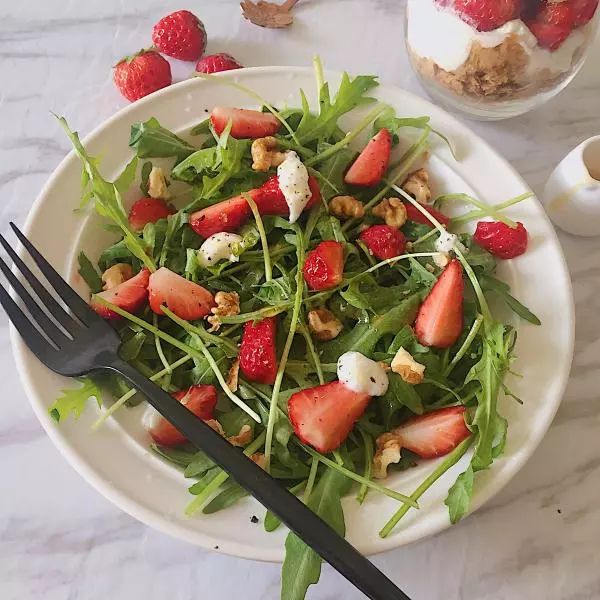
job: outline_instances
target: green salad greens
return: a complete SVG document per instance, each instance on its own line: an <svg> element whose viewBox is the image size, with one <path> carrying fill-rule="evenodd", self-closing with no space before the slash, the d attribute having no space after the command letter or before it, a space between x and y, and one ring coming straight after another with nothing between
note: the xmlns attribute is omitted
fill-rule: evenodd
<svg viewBox="0 0 600 600"><path fill-rule="evenodd" d="M447 494L449 517L454 524L468 512L478 472L489 468L504 449L508 424L499 411L498 399L508 392L502 380L510 370L516 338L515 328L494 318L487 299L500 300L520 318L538 325L537 317L510 294L509 286L495 278L496 259L462 232L452 251L465 273L464 329L451 348L438 349L421 344L411 326L419 309L443 270L436 262L436 239L447 230L401 187L433 142L450 143L430 126L429 117L405 118L368 95L379 85L375 76L344 77L334 95L315 61L319 100L318 112L313 112L302 90L300 107L273 107L251 91L223 77L218 82L243 90L282 124L275 136L282 151L294 150L320 186L321 200L292 224L283 216L261 215L249 191L260 187L276 171L260 172L253 169L252 140L233 138L231 121L219 136L208 118L180 138L153 119L132 125L129 144L135 156L113 184L102 177L97 159L89 155L63 118L59 118L83 164L81 207L91 204L119 238L92 262L83 252L79 255L80 273L94 295L102 290L101 274L114 265L127 264L135 274L145 267L152 273L163 267L212 292L235 292L239 298L239 313L220 316L216 332L204 319L185 320L165 307L161 316L146 305L134 314L96 295L97 301L121 316L113 322L122 339L120 356L171 394L198 385L214 385L219 395L212 423L231 441L238 436L246 438L239 445L342 535L346 532L341 499L352 493L360 504L371 494L384 494L398 502L398 510L381 521L381 537L389 536L407 511L418 508L419 498L470 450L469 462ZM414 385L390 371L388 391L372 399L344 442L331 453L321 454L298 438L288 416L288 400L296 393L337 379L337 359L350 350L389 365L402 347L425 369L424 380ZM373 476L378 438L415 416L452 406L463 406L471 435L434 464L432 473L407 497ZM215 513L240 501L248 494L202 452L185 443L172 446L150 443L152 451L178 468L189 481L190 502L186 514ZM206 267L197 257L204 240L191 226L189 215L242 193L252 211L237 231L242 241L233 248L235 261L226 259ZM95 428L116 412L145 400L117 376L83 378L78 388L64 391L49 410L57 422L80 415L91 397L103 408ZM383 222L370 211L384 198L399 198L425 219L408 220L401 230L409 244L403 255L380 261L357 236L368 226ZM277 371L273 384L259 383L237 373L239 348L245 324L276 316ZM383 128L392 133L394 155L383 180L376 187L350 187L343 178L356 157L355 139ZM170 165L167 176L173 213L134 231L121 197L137 182L143 196L148 196L156 163ZM294 535L288 533L280 596L286 600L303 599L310 585L319 582L321 558ZM327 239L342 243L344 256L343 280L329 289L313 292L303 280L303 266L310 252ZM455 232L468 221L489 217L512 224L500 211L526 198L527 194L493 207L460 193L435 199L434 207L441 211L452 202L471 206L466 213L449 221L448 230ZM308 313L326 306L343 328L334 340L322 341L313 336ZM331 198L349 195L364 205L364 217L341 219L328 211ZM402 447L400 459L389 467L390 474L415 467L418 455ZM340 118L358 108L363 116L350 132L340 128ZM265 535L281 525L275 514L264 515ZM106 390L117 400L108 403L100 390Z"/></svg>

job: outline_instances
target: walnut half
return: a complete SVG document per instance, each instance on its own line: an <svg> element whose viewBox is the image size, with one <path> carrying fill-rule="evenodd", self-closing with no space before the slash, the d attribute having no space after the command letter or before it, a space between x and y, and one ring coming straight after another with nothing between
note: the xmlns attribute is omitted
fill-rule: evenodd
<svg viewBox="0 0 600 600"><path fill-rule="evenodd" d="M393 433L384 433L377 438L376 442L377 450L373 460L373 476L377 479L384 479L387 475L387 470L390 464L397 464L401 458L401 443L398 437Z"/></svg>
<svg viewBox="0 0 600 600"><path fill-rule="evenodd" d="M399 229L406 223L408 215L406 207L401 199L397 198L388 198L383 200L372 209L372 214L377 217L382 218L388 226Z"/></svg>
<svg viewBox="0 0 600 600"><path fill-rule="evenodd" d="M117 263L109 268L102 274L103 290L109 290L132 278L133 276L133 271L131 266L126 263Z"/></svg>
<svg viewBox="0 0 600 600"><path fill-rule="evenodd" d="M162 167L153 166L149 175L148 184L148 195L153 198L167 200L170 196L166 179Z"/></svg>
<svg viewBox="0 0 600 600"><path fill-rule="evenodd" d="M336 196L329 201L329 209L330 213L339 218L362 218L365 213L363 204L356 198L352 196Z"/></svg>
<svg viewBox="0 0 600 600"><path fill-rule="evenodd" d="M342 323L337 319L333 313L324 307L323 307L315 310L311 310L308 314L308 321L309 329L313 337L320 341L328 341L333 339L338 336L343 329Z"/></svg>
<svg viewBox="0 0 600 600"><path fill-rule="evenodd" d="M257 139L252 143L251 149L251 153L253 161L252 168L257 171L266 172L273 166L279 166L285 159L285 153L279 152L279 142L275 137L271 136Z"/></svg>
<svg viewBox="0 0 600 600"><path fill-rule="evenodd" d="M415 200L421 204L428 204L431 200L432 195L429 183L429 172L424 168L420 169L409 174L409 175L402 185L402 189L408 194L415 198Z"/></svg>
<svg viewBox="0 0 600 600"><path fill-rule="evenodd" d="M408 353L402 346L396 354L391 363L391 368L393 372L398 374L406 383L414 385L422 383L424 379L425 366L415 361L410 353Z"/></svg>
<svg viewBox="0 0 600 600"><path fill-rule="evenodd" d="M214 298L216 306L210 309L212 314L205 319L211 324L211 328L207 331L212 332L218 331L221 325L219 317L226 316L231 316L238 315L240 312L239 295L235 292L230 292L218 291Z"/></svg>

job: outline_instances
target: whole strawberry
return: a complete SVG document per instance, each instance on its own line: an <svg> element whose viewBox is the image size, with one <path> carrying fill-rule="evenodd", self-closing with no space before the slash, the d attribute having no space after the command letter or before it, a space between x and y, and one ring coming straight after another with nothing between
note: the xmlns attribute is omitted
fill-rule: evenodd
<svg viewBox="0 0 600 600"><path fill-rule="evenodd" d="M519 16L522 5L522 0L454 0L454 8L464 21L468 22L479 31L491 31L496 29Z"/></svg>
<svg viewBox="0 0 600 600"><path fill-rule="evenodd" d="M124 97L133 102L153 92L168 86L173 82L169 63L159 54L153 50L142 50L135 55L126 57L117 63L114 69L113 77L116 85Z"/></svg>
<svg viewBox="0 0 600 600"><path fill-rule="evenodd" d="M501 222L480 221L477 225L476 231L474 235L474 241L479 245L495 256L501 259L510 259L522 255L526 251L528 244L528 233L522 223L518 222L517 227L513 228Z"/></svg>
<svg viewBox="0 0 600 600"><path fill-rule="evenodd" d="M226 53L220 53L216 54L208 55L200 59L196 65L196 72L209 74L242 68L243 66L232 56Z"/></svg>
<svg viewBox="0 0 600 600"><path fill-rule="evenodd" d="M192 13L186 10L182 10L170 14L163 18L154 26L152 36L153 42L157 49L164 54L180 60L189 61L198 60L202 55L206 47L207 39L206 31L202 22Z"/></svg>

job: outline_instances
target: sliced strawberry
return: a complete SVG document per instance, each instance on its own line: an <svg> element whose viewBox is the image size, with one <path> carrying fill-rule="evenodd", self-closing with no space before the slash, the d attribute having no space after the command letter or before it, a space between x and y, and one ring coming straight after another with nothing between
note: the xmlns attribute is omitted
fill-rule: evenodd
<svg viewBox="0 0 600 600"><path fill-rule="evenodd" d="M404 202L407 212L407 219L418 223L434 227L430 220L411 203L409 202ZM430 207L422 207L433 217L444 226L448 225L450 221L450 218L438 211Z"/></svg>
<svg viewBox="0 0 600 600"><path fill-rule="evenodd" d="M347 184L370 187L379 184L389 165L392 146L392 138L390 132L386 129L381 129L369 142L352 165L346 174L345 181Z"/></svg>
<svg viewBox="0 0 600 600"><path fill-rule="evenodd" d="M464 286L461 263L454 258L445 268L420 308L415 323L415 332L418 340L421 344L438 348L448 348L458 340L463 328L463 310Z"/></svg>
<svg viewBox="0 0 600 600"><path fill-rule="evenodd" d="M462 19L473 26L480 31L491 31L500 27L509 21L518 17L521 8L523 4L523 0L454 0L454 7Z"/></svg>
<svg viewBox="0 0 600 600"><path fill-rule="evenodd" d="M218 136L224 131L230 119L232 124L230 135L235 138L250 138L255 139L273 135L279 131L280 123L276 117L269 113L263 113L259 111L218 106L213 109L210 119L215 130Z"/></svg>
<svg viewBox="0 0 600 600"><path fill-rule="evenodd" d="M539 45L552 51L557 50L567 38L573 29L576 19L576 15L571 2L552 2L543 0L534 18L526 22L527 26L537 39Z"/></svg>
<svg viewBox="0 0 600 600"><path fill-rule="evenodd" d="M213 295L203 287L171 271L164 267L162 267L150 276L148 287L150 308L157 314L162 315L161 305L165 305L170 310L182 319L190 321L202 318L210 313L210 309L215 305Z"/></svg>
<svg viewBox="0 0 600 600"><path fill-rule="evenodd" d="M364 242L367 247L372 254L381 260L386 260L403 254L406 248L406 239L403 233L397 229L386 225L374 225L365 230L359 235L359 239Z"/></svg>
<svg viewBox="0 0 600 600"><path fill-rule="evenodd" d="M584 26L591 21L594 16L599 4L599 0L572 0L572 4L574 13L574 27L576 28Z"/></svg>
<svg viewBox="0 0 600 600"><path fill-rule="evenodd" d="M279 186L279 180L277 175L273 175L259 188L251 192L261 215L289 216L289 207ZM320 201L321 197L319 184L315 177L310 174L308 182L312 195L304 210L310 209Z"/></svg>
<svg viewBox="0 0 600 600"><path fill-rule="evenodd" d="M159 220L165 218L177 212L170 207L162 200L148 197L137 200L130 209L128 218L130 227L135 231L141 231L147 223L154 223Z"/></svg>
<svg viewBox="0 0 600 600"><path fill-rule="evenodd" d="M341 243L333 240L328 240L322 242L313 250L307 256L303 269L304 278L308 285L313 290L326 290L340 284L343 279L344 262L343 247Z"/></svg>
<svg viewBox="0 0 600 600"><path fill-rule="evenodd" d="M202 237L207 238L216 233L223 232L235 232L245 223L251 214L250 206L244 197L240 195L218 203L203 209L194 213L189 216L189 222L192 229Z"/></svg>
<svg viewBox="0 0 600 600"><path fill-rule="evenodd" d="M401 446L423 458L430 459L446 455L456 448L462 441L468 438L471 434L466 425L464 416L466 411L464 406L458 406L436 410L432 412L414 417L398 427L393 432L400 440Z"/></svg>
<svg viewBox="0 0 600 600"><path fill-rule="evenodd" d="M247 322L243 333L239 355L240 361L239 367L245 377L251 381L267 384L274 384L277 371L277 364L275 338L277 317L268 317L257 323Z"/></svg>
<svg viewBox="0 0 600 600"><path fill-rule="evenodd" d="M518 222L516 228L512 228L504 223L501 222L479 221L474 236L474 241L479 245L495 256L501 259L511 259L519 256L525 253L528 245L528 233L522 223Z"/></svg>
<svg viewBox="0 0 600 600"><path fill-rule="evenodd" d="M217 389L212 385L195 385L183 390L173 393L172 396L183 404L196 416L204 420L208 420L214 418L214 412L217 402ZM180 445L188 441L186 437L173 425L161 416L149 431L154 442L160 445L169 447Z"/></svg>
<svg viewBox="0 0 600 600"><path fill-rule="evenodd" d="M338 448L347 438L355 423L362 415L366 409L371 398L368 394L353 391L340 381L334 381L327 384L302 390L293 394L288 401L288 414L295 433L302 442L310 445L323 454L328 453Z"/></svg>
<svg viewBox="0 0 600 600"><path fill-rule="evenodd" d="M146 269L142 269L137 275L113 288L93 295L89 305L102 317L108 319L119 319L120 315L95 300L97 296L111 303L128 312L133 313L139 310L148 298L148 287L150 272Z"/></svg>

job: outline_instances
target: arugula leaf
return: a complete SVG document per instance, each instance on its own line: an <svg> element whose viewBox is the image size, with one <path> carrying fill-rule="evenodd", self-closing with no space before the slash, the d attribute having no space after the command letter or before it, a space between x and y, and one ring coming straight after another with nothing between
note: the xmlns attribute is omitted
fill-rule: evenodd
<svg viewBox="0 0 600 600"><path fill-rule="evenodd" d="M379 340L386 334L394 334L405 325L412 322L416 316L420 301L419 295L415 294L403 300L385 314L371 318L368 323L359 323L351 330L339 336L335 339L323 345L323 354L322 358L324 362L335 362L340 355L348 351L357 351L362 353L366 356L370 356Z"/></svg>
<svg viewBox="0 0 600 600"><path fill-rule="evenodd" d="M148 161L145 161L142 166L141 173L140 187L140 191L145 198L149 195L149 179L153 166L152 162Z"/></svg>
<svg viewBox="0 0 600 600"><path fill-rule="evenodd" d="M416 414L423 414L424 410L421 399L414 386L404 382L400 376L394 373L388 373L389 384L388 389L384 395L377 398L377 403L381 410L386 430L390 430L392 426L392 421L397 412L403 408L407 408L412 412Z"/></svg>
<svg viewBox="0 0 600 600"><path fill-rule="evenodd" d="M102 391L94 381L88 377L78 379L82 385L77 388L61 390L62 394L49 408L48 411L52 418L58 423L62 420L64 420L71 414L76 421L83 411L88 400L93 397L95 398L99 407L102 406Z"/></svg>
<svg viewBox="0 0 600 600"><path fill-rule="evenodd" d="M324 201L328 203L333 197L342 194L345 188L344 176L347 169L354 158L356 153L349 148L343 148L320 164L317 171L322 181L321 190L321 195ZM332 146L326 143L320 143L317 150L319 154Z"/></svg>
<svg viewBox="0 0 600 600"><path fill-rule="evenodd" d="M117 189L120 194L126 193L133 183L135 179L137 171L138 159L135 155L126 166L122 172L117 178L114 183L115 188Z"/></svg>
<svg viewBox="0 0 600 600"><path fill-rule="evenodd" d="M131 128L129 145L136 153L139 158L175 157L178 161L185 158L197 150L167 129L162 127L156 118L151 118L147 121L142 123L135 123Z"/></svg>
<svg viewBox="0 0 600 600"><path fill-rule="evenodd" d="M217 465L202 451L199 451L194 454L192 458L188 463L184 472L184 476L187 478L199 477L203 475L208 471Z"/></svg>
<svg viewBox="0 0 600 600"><path fill-rule="evenodd" d="M282 569L282 577L281 600L304 600L309 586L318 582L321 570L321 559L315 551L309 547L293 533L288 533L285 544L286 554ZM341 499L350 490L351 481L342 474L332 469L326 469L311 493L308 503L308 507L325 521L340 535L345 536L345 525Z"/></svg>
<svg viewBox="0 0 600 600"><path fill-rule="evenodd" d="M91 262L82 250L78 256L79 267L78 272L89 288L92 293L97 293L101 291L103 286L102 279Z"/></svg>
<svg viewBox="0 0 600 600"><path fill-rule="evenodd" d="M218 155L216 146L208 148L198 150L176 165L171 172L171 177L174 179L191 183L196 181L202 172L215 171L219 168L221 161Z"/></svg>
<svg viewBox="0 0 600 600"><path fill-rule="evenodd" d="M156 270L153 261L146 255L146 249L139 238L130 230L127 215L123 206L121 194L116 185L105 180L98 170L96 161L89 156L80 141L78 134L72 131L63 117L56 117L69 137L75 150L82 162L87 175L87 183L95 201L95 209L102 216L110 218L123 231L125 243L130 252L152 271Z"/></svg>
<svg viewBox="0 0 600 600"><path fill-rule="evenodd" d="M512 344L512 336L505 335L505 328L503 324L497 322L492 324L483 339L483 348L481 359L472 367L465 380L465 384L475 381L479 382L481 388L477 394L478 402L472 425L478 434L473 455L472 464L475 471L486 469L490 466L493 460L503 449L506 436L506 420L500 416L497 410L498 395L502 385L503 377L510 367L510 344Z"/></svg>
<svg viewBox="0 0 600 600"><path fill-rule="evenodd" d="M342 231L339 219L330 215L324 214L319 217L316 224L316 228L323 241L330 240L337 241L343 243L347 241L345 236Z"/></svg>
<svg viewBox="0 0 600 600"><path fill-rule="evenodd" d="M190 452L176 448L171 448L160 446L155 444L151 444L150 447L152 451L173 464L183 467L187 467L194 458L195 454Z"/></svg>
<svg viewBox="0 0 600 600"><path fill-rule="evenodd" d="M507 284L489 276L484 275L479 278L479 281L484 292L489 291L497 293L507 305L516 315L530 323L537 325L541 325L540 319L525 306L510 294L510 286Z"/></svg>
<svg viewBox="0 0 600 600"><path fill-rule="evenodd" d="M450 521L453 524L457 523L467 512L469 508L473 490L474 471L472 466L470 465L465 472L458 476L457 480L449 490L445 503L449 510Z"/></svg>
<svg viewBox="0 0 600 600"><path fill-rule="evenodd" d="M291 283L288 277L283 276L263 283L256 294L256 298L265 303L271 305L276 305L290 300L292 296L292 288Z"/></svg>
<svg viewBox="0 0 600 600"><path fill-rule="evenodd" d="M419 262L415 259L411 257L409 261L411 268L411 273L406 285L412 291L421 291L424 293L428 293L436 282L437 278L434 274L429 271Z"/></svg>
<svg viewBox="0 0 600 600"><path fill-rule="evenodd" d="M427 353L431 350L428 347L424 346L419 343L411 326L405 325L396 335L393 340L388 349L388 354L394 356L402 346L403 348L412 355L419 353Z"/></svg>
<svg viewBox="0 0 600 600"><path fill-rule="evenodd" d="M337 127L337 121L343 115L357 107L374 101L374 99L365 96L366 92L378 85L377 78L373 76L358 76L352 79L344 71L338 91L332 103L328 101L327 96L323 90L321 94L320 111L318 117L311 114L304 93L301 93L303 112L303 117L296 131L296 136L299 142L304 145L319 139L327 139L332 136Z"/></svg>
<svg viewBox="0 0 600 600"><path fill-rule="evenodd" d="M202 513L207 514L213 514L221 510L228 508L241 499L249 495L249 493L241 486L235 482L230 481L225 484L220 492L202 509Z"/></svg>

